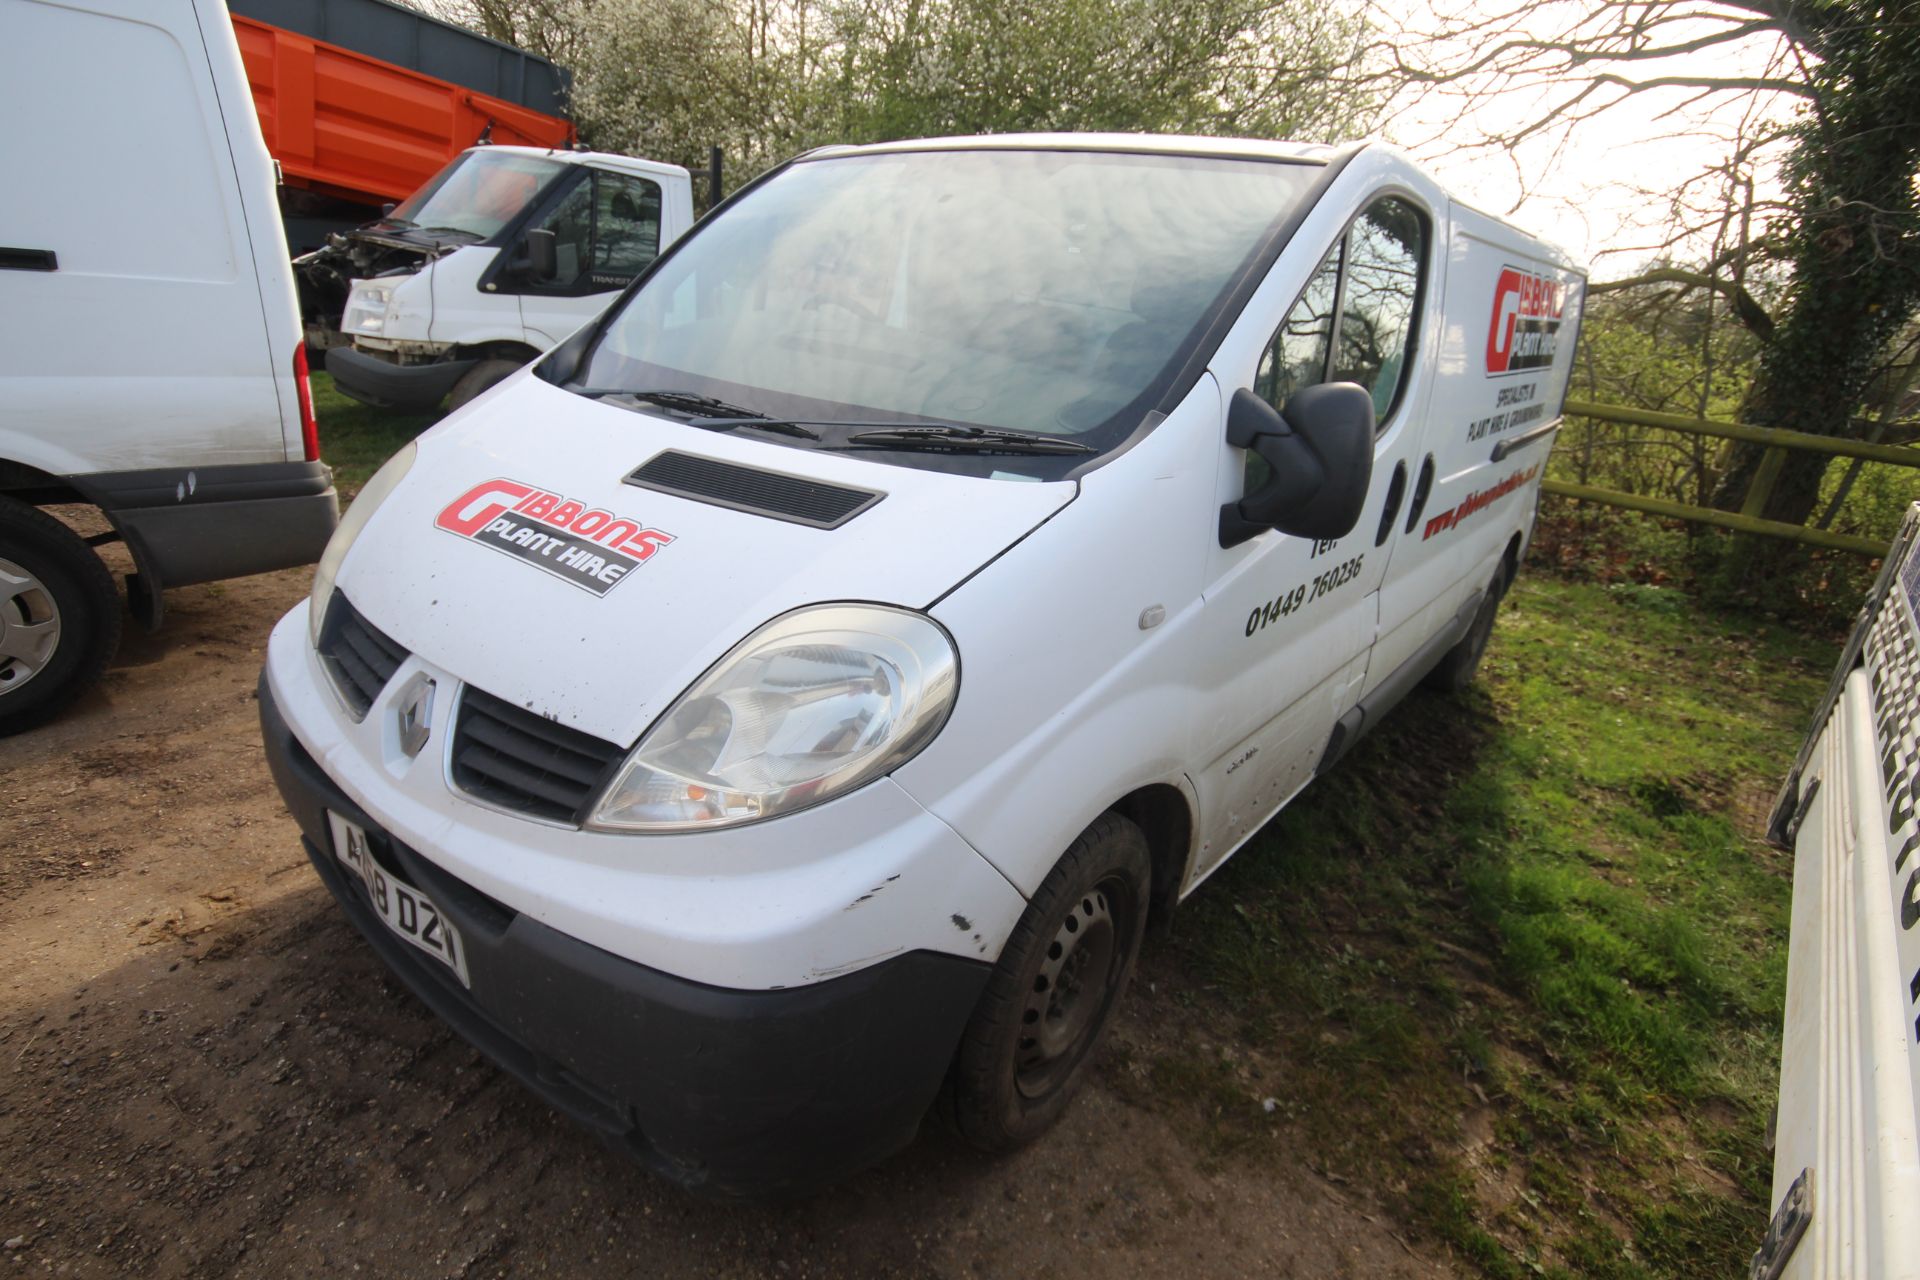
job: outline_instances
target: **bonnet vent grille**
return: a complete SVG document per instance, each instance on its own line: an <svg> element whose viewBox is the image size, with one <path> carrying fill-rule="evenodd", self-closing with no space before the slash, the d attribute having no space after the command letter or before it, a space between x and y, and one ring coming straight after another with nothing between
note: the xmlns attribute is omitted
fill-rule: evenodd
<svg viewBox="0 0 1920 1280"><path fill-rule="evenodd" d="M661 452L624 479L627 484L726 508L821 529L836 529L885 497L883 492L837 485L677 451Z"/></svg>

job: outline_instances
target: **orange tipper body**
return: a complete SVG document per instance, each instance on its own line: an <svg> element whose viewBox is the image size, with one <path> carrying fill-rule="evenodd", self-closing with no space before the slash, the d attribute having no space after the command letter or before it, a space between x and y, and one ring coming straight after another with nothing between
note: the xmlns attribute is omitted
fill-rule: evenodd
<svg viewBox="0 0 1920 1280"><path fill-rule="evenodd" d="M244 16L234 15L232 20L265 141L287 184L367 203L402 200L436 174L453 157L491 131L490 142L543 147L565 147L573 138L573 126L564 119Z"/></svg>

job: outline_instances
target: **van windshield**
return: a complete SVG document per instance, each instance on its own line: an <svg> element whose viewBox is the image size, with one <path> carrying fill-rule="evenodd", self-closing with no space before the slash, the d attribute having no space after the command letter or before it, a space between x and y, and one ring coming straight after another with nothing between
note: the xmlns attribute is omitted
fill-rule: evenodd
<svg viewBox="0 0 1920 1280"><path fill-rule="evenodd" d="M571 383L598 389L689 391L780 418L948 423L1067 437L1102 450L1128 437L1169 388L1233 281L1259 251L1268 230L1297 206L1321 171L1319 165L1092 151L982 149L847 156L800 162L775 175L683 242L611 319Z"/></svg>
<svg viewBox="0 0 1920 1280"><path fill-rule="evenodd" d="M485 240L518 215L564 166L541 157L484 149L464 151L391 213L390 217L422 227L467 232Z"/></svg>

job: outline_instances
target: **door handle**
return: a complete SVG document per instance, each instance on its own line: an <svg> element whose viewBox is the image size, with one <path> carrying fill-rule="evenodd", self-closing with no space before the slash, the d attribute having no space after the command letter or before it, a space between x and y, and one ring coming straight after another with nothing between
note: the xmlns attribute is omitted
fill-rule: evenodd
<svg viewBox="0 0 1920 1280"><path fill-rule="evenodd" d="M1424 458L1419 476L1416 482L1405 528L1405 532L1411 533L1423 512L1431 492L1435 471L1434 454L1428 453Z"/></svg>
<svg viewBox="0 0 1920 1280"><path fill-rule="evenodd" d="M1405 460L1397 461L1390 482L1376 537L1375 546L1382 546L1390 535L1406 490L1407 472Z"/></svg>
<svg viewBox="0 0 1920 1280"><path fill-rule="evenodd" d="M49 272L57 271L57 256L54 250L10 247L0 247L0 269Z"/></svg>

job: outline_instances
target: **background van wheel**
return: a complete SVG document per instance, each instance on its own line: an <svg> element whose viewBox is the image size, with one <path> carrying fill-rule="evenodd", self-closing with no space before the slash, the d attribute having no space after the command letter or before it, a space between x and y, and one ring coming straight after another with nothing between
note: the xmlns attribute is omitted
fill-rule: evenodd
<svg viewBox="0 0 1920 1280"><path fill-rule="evenodd" d="M494 358L480 361L457 381L448 395L448 412L459 409L522 367L523 362L506 359Z"/></svg>
<svg viewBox="0 0 1920 1280"><path fill-rule="evenodd" d="M1427 687L1456 695L1468 688L1474 680L1495 626L1500 605L1516 571L1504 561L1495 574L1467 632L1422 681Z"/></svg>
<svg viewBox="0 0 1920 1280"><path fill-rule="evenodd" d="M1133 971L1145 930L1150 879L1150 858L1145 837L1133 821L1108 812L1074 841L1032 898L1016 926L962 1039L953 1080L954 1119L965 1139L989 1151L1009 1150L1034 1139L1058 1119L1083 1081L1091 1053L1102 1038Z"/></svg>
<svg viewBox="0 0 1920 1280"><path fill-rule="evenodd" d="M121 624L120 601L109 572L87 544L58 520L31 506L0 497L0 737L22 731L50 718L99 677L117 647Z"/></svg>

